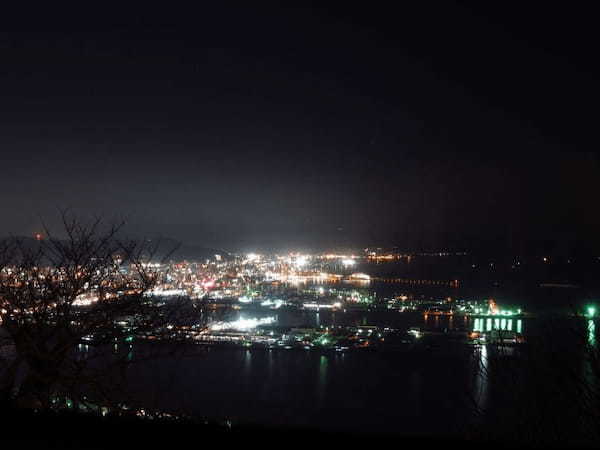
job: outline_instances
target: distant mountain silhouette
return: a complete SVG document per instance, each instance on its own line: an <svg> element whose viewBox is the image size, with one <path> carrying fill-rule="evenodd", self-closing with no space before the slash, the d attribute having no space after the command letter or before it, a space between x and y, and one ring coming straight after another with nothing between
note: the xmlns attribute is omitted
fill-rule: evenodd
<svg viewBox="0 0 600 450"><path fill-rule="evenodd" d="M221 255L222 259L227 259L232 256L226 251L216 249L186 244L171 238L159 237L145 240L150 244L151 247L156 249L156 254L157 258L161 258L167 255L171 255L166 259L174 261L180 261L184 260L189 261L199 261L203 262L207 259L214 258L216 254Z"/></svg>
<svg viewBox="0 0 600 450"><path fill-rule="evenodd" d="M223 259L228 259L232 256L226 251L181 243L174 239L161 237L157 237L149 239L143 239L131 237L126 238L139 241L143 241L148 248L152 249L154 254L154 259L159 260L166 257L167 261L178 261L203 262L207 259L214 259L216 254L221 255ZM0 238L0 244L7 242L9 243L19 241L26 251L37 251L42 242L32 237L20 236L12 236L8 237Z"/></svg>

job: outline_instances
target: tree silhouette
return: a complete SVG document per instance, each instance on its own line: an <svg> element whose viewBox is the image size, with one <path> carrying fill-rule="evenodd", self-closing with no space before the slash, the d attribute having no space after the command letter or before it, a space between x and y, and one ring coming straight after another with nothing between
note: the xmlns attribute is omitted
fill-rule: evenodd
<svg viewBox="0 0 600 450"><path fill-rule="evenodd" d="M83 409L122 406L128 392L124 376L130 363L173 353L177 347L159 344L165 339L177 339L177 325L189 315L186 311L191 306L185 297L160 301L148 294L160 280L161 274L151 262L157 260L158 242L133 240L120 237L123 224L105 224L101 219L85 222L63 211L61 217L63 237L59 239L45 226L45 238L34 241L20 238L6 239L0 243L0 393L1 400L22 406L40 408L53 408L59 403L67 402ZM141 341L149 338L144 350L133 358L129 350L134 340ZM87 352L80 351L82 347L91 349Z"/></svg>

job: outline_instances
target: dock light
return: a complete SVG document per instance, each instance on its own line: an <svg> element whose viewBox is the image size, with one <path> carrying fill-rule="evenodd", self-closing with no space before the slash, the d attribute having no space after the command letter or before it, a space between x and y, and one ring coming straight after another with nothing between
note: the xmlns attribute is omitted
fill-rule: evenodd
<svg viewBox="0 0 600 450"><path fill-rule="evenodd" d="M355 265L355 261L353 259L347 258L342 260L342 264L347 267Z"/></svg>
<svg viewBox="0 0 600 450"><path fill-rule="evenodd" d="M590 318L594 317L594 316L596 312L596 308L594 306L590 306L588 307L587 308L587 316Z"/></svg>

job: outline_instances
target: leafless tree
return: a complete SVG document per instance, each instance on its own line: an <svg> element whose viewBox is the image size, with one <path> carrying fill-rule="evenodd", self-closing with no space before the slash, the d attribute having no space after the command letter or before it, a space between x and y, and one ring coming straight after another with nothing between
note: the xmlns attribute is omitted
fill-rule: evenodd
<svg viewBox="0 0 600 450"><path fill-rule="evenodd" d="M157 242L127 240L120 235L124 224L105 224L101 219L85 222L65 212L61 213L63 237L58 238L46 227L45 238L32 244L24 239L12 238L0 242L0 399L24 406L38 408L54 408L57 402L73 403L83 408L116 407L125 404L128 391L124 376L129 364L173 352L178 346L160 344L177 338L177 325L189 317L188 302L183 298L160 301L148 295L158 282L160 274L150 262L157 260ZM134 340L146 342L145 347L132 358L129 343ZM83 346L91 351L81 351Z"/></svg>

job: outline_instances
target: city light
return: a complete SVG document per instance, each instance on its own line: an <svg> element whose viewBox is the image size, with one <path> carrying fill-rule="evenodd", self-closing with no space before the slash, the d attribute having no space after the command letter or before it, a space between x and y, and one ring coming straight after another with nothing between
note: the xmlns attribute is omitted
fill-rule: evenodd
<svg viewBox="0 0 600 450"><path fill-rule="evenodd" d="M181 289L169 289L155 288L155 289L149 292L148 295L153 296L166 297L183 296L187 295L186 291Z"/></svg>
<svg viewBox="0 0 600 450"><path fill-rule="evenodd" d="M98 296L92 296L82 295L78 297L77 298L73 303L74 306L88 306L94 303L98 300Z"/></svg>
<svg viewBox="0 0 600 450"><path fill-rule="evenodd" d="M263 318L239 319L238 320L229 322L220 322L210 325L210 329L214 331L229 330L247 331L255 328L261 325L268 325L272 324L276 321L276 317L267 317Z"/></svg>
<svg viewBox="0 0 600 450"><path fill-rule="evenodd" d="M301 267L305 266L308 262L308 257L303 255L296 257L294 263L296 267Z"/></svg>
<svg viewBox="0 0 600 450"><path fill-rule="evenodd" d="M271 306L276 309L280 308L283 304L284 303L283 301L278 299L279 300L270 301L272 300L266 300L261 303L261 306Z"/></svg>
<svg viewBox="0 0 600 450"><path fill-rule="evenodd" d="M342 260L342 264L346 267L354 266L356 263L353 259L347 258Z"/></svg>
<svg viewBox="0 0 600 450"><path fill-rule="evenodd" d="M371 278L368 274L360 273L355 273L349 276L351 280L362 281L369 281L372 279Z"/></svg>
<svg viewBox="0 0 600 450"><path fill-rule="evenodd" d="M341 306L341 303L337 302L333 304L320 304L315 302L311 302L309 303L303 303L303 307L308 308L314 309L327 308L336 308Z"/></svg>

